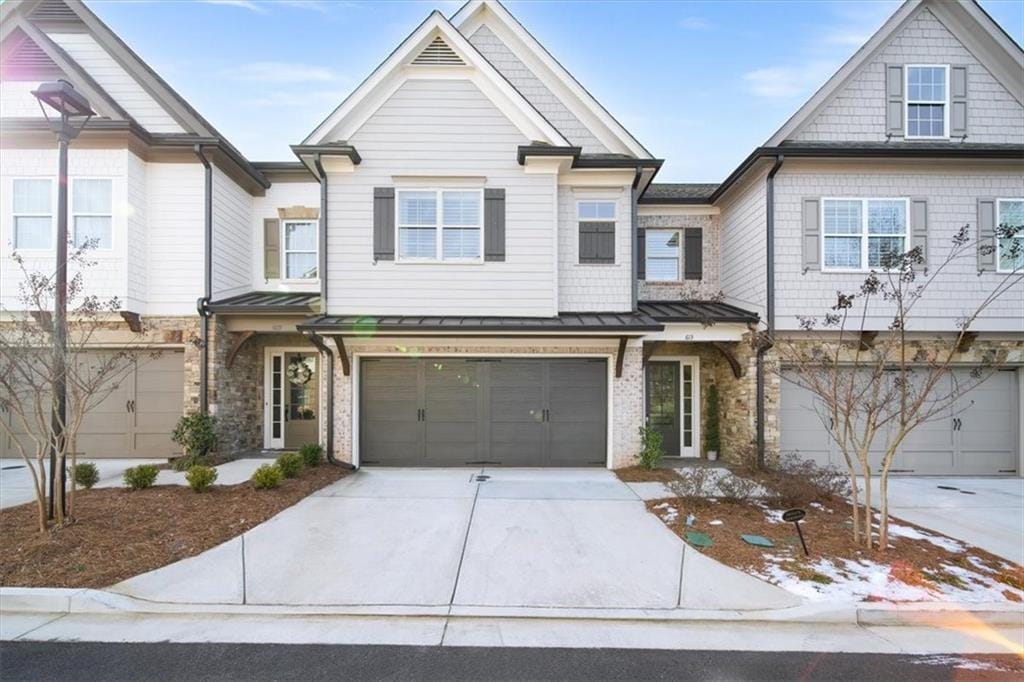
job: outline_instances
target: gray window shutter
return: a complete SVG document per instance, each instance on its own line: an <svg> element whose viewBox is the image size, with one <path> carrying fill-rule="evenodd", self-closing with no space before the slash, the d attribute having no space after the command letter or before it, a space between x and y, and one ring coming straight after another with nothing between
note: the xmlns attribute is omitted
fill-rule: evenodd
<svg viewBox="0 0 1024 682"><path fill-rule="evenodd" d="M637 278L644 281L646 277L646 253L645 228L638 227L636 231L637 235L636 251L637 265Z"/></svg>
<svg viewBox="0 0 1024 682"><path fill-rule="evenodd" d="M904 136L904 77L903 65L886 65L886 95L887 99L886 120L886 131L890 136Z"/></svg>
<svg viewBox="0 0 1024 682"><path fill-rule="evenodd" d="M977 261L979 271L988 270L993 272L996 268L996 243L995 239L996 227L996 200L992 198L978 199L978 228Z"/></svg>
<svg viewBox="0 0 1024 682"><path fill-rule="evenodd" d="M699 228L686 228L684 231L684 246L683 250L684 262L684 279L689 280L698 280L702 279L702 240L703 229Z"/></svg>
<svg viewBox="0 0 1024 682"><path fill-rule="evenodd" d="M922 257L926 267L928 263L928 227L927 200L924 198L911 198L910 203L911 210L910 215L911 248L920 248Z"/></svg>
<svg viewBox="0 0 1024 682"><path fill-rule="evenodd" d="M393 187L376 187L374 191L373 231L374 260L394 260L395 254L395 191Z"/></svg>
<svg viewBox="0 0 1024 682"><path fill-rule="evenodd" d="M268 280L280 278L280 263L281 259L280 236L280 221L277 219L268 218L264 220L264 278Z"/></svg>
<svg viewBox="0 0 1024 682"><path fill-rule="evenodd" d="M821 270L821 239L820 216L820 199L804 199L802 209L802 251L804 272Z"/></svg>
<svg viewBox="0 0 1024 682"><path fill-rule="evenodd" d="M579 226L579 262L585 264L606 264L615 262L615 223L596 221L580 221Z"/></svg>
<svg viewBox="0 0 1024 682"><path fill-rule="evenodd" d="M505 190L500 188L484 188L484 241L485 261L505 261Z"/></svg>
<svg viewBox="0 0 1024 682"><path fill-rule="evenodd" d="M950 136L965 136L967 132L967 115L968 111L967 98L967 66L952 66L950 74L951 105L950 118Z"/></svg>

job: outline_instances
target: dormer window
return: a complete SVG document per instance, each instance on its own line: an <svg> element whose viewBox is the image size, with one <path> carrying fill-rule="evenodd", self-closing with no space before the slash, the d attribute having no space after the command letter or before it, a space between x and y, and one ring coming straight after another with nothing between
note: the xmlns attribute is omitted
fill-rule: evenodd
<svg viewBox="0 0 1024 682"><path fill-rule="evenodd" d="M945 65L907 65L906 70L906 138L911 139L944 139L948 137L949 115L949 67Z"/></svg>

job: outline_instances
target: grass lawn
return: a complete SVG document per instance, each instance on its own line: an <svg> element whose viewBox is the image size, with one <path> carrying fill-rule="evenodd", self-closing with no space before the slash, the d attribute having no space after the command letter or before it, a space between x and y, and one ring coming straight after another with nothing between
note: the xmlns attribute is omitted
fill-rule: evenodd
<svg viewBox="0 0 1024 682"><path fill-rule="evenodd" d="M186 486L158 486L136 492L118 487L77 491L74 524L42 534L38 531L35 502L0 511L0 586L91 588L106 587L126 579L196 555L245 532L321 488L347 475L349 470L326 464L303 470L298 478L285 480L277 489L256 490L248 482L231 486L215 486L207 492L196 493Z"/></svg>

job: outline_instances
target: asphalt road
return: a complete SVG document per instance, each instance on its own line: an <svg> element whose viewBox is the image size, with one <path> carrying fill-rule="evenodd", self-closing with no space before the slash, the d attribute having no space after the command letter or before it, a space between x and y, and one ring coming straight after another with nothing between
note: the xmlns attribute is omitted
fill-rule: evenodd
<svg viewBox="0 0 1024 682"><path fill-rule="evenodd" d="M872 654L780 653L614 649L547 649L238 644L129 644L14 642L0 644L0 677L6 682L18 680L298 680L660 680L897 680L904 682L927 680L1021 679L1024 669L1021 660L1012 656L954 657L920 657Z"/></svg>

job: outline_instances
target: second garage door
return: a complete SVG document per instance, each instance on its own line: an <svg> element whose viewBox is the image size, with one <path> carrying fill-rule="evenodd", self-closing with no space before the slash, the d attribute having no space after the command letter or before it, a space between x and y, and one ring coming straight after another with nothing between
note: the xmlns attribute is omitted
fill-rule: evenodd
<svg viewBox="0 0 1024 682"><path fill-rule="evenodd" d="M1017 473L1017 442L1021 419L1015 370L996 371L981 384L961 397L956 407L948 414L922 424L909 434L894 458L892 472L901 474L936 475L1004 475ZM827 432L816 408L816 399L810 391L784 379L782 383L780 414L780 450L784 453L795 452L803 457L844 469L846 462ZM945 381L968 385L974 382L969 369L958 369ZM883 457L886 433L876 437L877 448L869 454L877 470ZM940 390L944 395L953 390L951 383Z"/></svg>
<svg viewBox="0 0 1024 682"><path fill-rule="evenodd" d="M494 466L604 466L606 461L607 403L607 363L602 359L425 358L366 358L360 364L360 463L367 465L422 466L461 466L486 464Z"/></svg>

